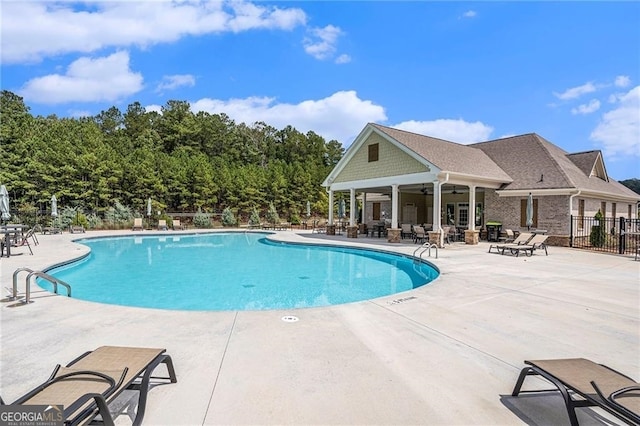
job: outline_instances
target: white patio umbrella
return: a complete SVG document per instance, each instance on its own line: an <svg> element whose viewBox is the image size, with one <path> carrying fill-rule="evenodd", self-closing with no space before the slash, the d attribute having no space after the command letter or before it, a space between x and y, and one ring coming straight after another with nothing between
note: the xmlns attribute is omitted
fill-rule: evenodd
<svg viewBox="0 0 640 426"><path fill-rule="evenodd" d="M310 201L307 201L306 206L306 213L307 217L310 217L311 215L311 205Z"/></svg>
<svg viewBox="0 0 640 426"><path fill-rule="evenodd" d="M530 192L527 199L526 212L526 225L528 229L533 225L533 198L531 193Z"/></svg>
<svg viewBox="0 0 640 426"><path fill-rule="evenodd" d="M51 200L51 215L54 219L55 218L58 216L57 205L57 199L55 195L52 195Z"/></svg>
<svg viewBox="0 0 640 426"><path fill-rule="evenodd" d="M11 217L9 209L10 204L9 203L9 195L5 185L0 185L0 219L3 221L8 221Z"/></svg>
<svg viewBox="0 0 640 426"><path fill-rule="evenodd" d="M150 196L147 201L147 216L149 216L150 218L152 211L152 200Z"/></svg>

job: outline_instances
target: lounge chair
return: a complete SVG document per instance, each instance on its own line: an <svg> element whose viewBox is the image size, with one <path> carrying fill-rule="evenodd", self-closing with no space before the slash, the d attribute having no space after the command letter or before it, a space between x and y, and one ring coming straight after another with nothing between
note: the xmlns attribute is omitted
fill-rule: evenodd
<svg viewBox="0 0 640 426"><path fill-rule="evenodd" d="M143 230L143 219L141 218L134 218L134 223L132 229L132 231L139 230Z"/></svg>
<svg viewBox="0 0 640 426"><path fill-rule="evenodd" d="M528 366L522 369L512 393L514 397L522 393L559 391L563 397L571 425L578 426L578 422L575 409L581 407L598 406L620 419L632 425L640 424L640 384L629 377L604 365L595 363L586 359L578 358L576 359L558 359L534 361L524 361ZM525 377L532 375L541 376L556 386L556 389L532 390L521 390Z"/></svg>
<svg viewBox="0 0 640 426"><path fill-rule="evenodd" d="M65 367L56 366L49 379L18 399L12 404L29 405L63 405L65 425L85 424L98 415L102 417L103 424L114 425L108 406L112 402L125 390L139 390L137 413L132 425L140 425L145 414L146 402L153 371L161 364L166 364L168 377L152 377L156 379L166 379L173 383L177 381L171 357L165 353L165 349L126 347L104 346L93 351L89 351L72 361Z"/></svg>
<svg viewBox="0 0 640 426"><path fill-rule="evenodd" d="M181 221L178 219L173 219L172 224L172 225L173 230L182 230L185 228L181 225Z"/></svg>
<svg viewBox="0 0 640 426"><path fill-rule="evenodd" d="M85 230L83 226L75 225L74 225L70 227L70 233L85 233Z"/></svg>
<svg viewBox="0 0 640 426"><path fill-rule="evenodd" d="M498 245L496 249L501 250L501 254L504 254L507 249L511 254L515 254L517 256L522 252L531 256L533 255L533 251L539 249L544 249L546 255L548 255L547 247L546 242L549 236L548 235L536 234L530 239L528 243L524 244L512 244Z"/></svg>
<svg viewBox="0 0 640 426"><path fill-rule="evenodd" d="M533 237L534 235L531 233L527 232L523 232L518 235L518 237L513 240L510 244L515 245L519 245L528 243ZM494 245L490 245L489 250L487 251L492 252L490 251L494 248L498 249L496 251L500 254L501 250L496 248L502 245L504 245L504 243L499 243Z"/></svg>
<svg viewBox="0 0 640 426"><path fill-rule="evenodd" d="M158 220L158 230L168 230L168 229L167 225L166 220Z"/></svg>
<svg viewBox="0 0 640 426"><path fill-rule="evenodd" d="M515 234L513 230L511 229L505 229L505 232L506 236L502 237L502 236L498 238L499 242L505 244L509 243L513 243L515 239Z"/></svg>

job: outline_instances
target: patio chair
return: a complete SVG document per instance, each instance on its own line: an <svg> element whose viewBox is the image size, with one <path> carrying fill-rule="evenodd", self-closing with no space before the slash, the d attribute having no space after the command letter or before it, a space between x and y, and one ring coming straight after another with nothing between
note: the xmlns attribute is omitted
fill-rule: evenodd
<svg viewBox="0 0 640 426"><path fill-rule="evenodd" d="M424 243L427 237L424 227L417 225L413 227L413 239L415 243Z"/></svg>
<svg viewBox="0 0 640 426"><path fill-rule="evenodd" d="M404 239L407 237L411 237L413 236L412 225L407 223L403 223L402 225L401 223L401 238Z"/></svg>
<svg viewBox="0 0 640 426"><path fill-rule="evenodd" d="M559 359L532 361L525 361L526 366L521 371L511 396L517 396L522 393L545 392L558 391L563 397L571 425L578 426L578 422L575 409L583 407L598 406L618 418L629 424L634 425L640 424L640 384L629 377L607 366L582 358L574 359ZM553 384L557 389L529 390L522 390L522 386L526 377L532 375L541 376Z"/></svg>
<svg viewBox="0 0 640 426"><path fill-rule="evenodd" d="M158 230L168 230L168 227L166 221L167 220L158 220Z"/></svg>
<svg viewBox="0 0 640 426"><path fill-rule="evenodd" d="M533 237L534 236L532 233L526 232L522 232L509 244L515 245L519 245L528 243ZM492 248L496 248L498 253L502 252L497 248L500 246L505 244L503 243L499 243L494 245L490 245L488 252L491 252Z"/></svg>
<svg viewBox="0 0 640 426"><path fill-rule="evenodd" d="M75 225L74 225L70 227L70 233L85 233L85 230L83 226Z"/></svg>
<svg viewBox="0 0 640 426"><path fill-rule="evenodd" d="M93 351L89 351L72 361L65 367L57 365L48 380L16 400L13 404L28 405L62 405L64 409L63 416L65 425L86 424L99 414L104 425L114 425L108 405L114 401L124 390L139 390L136 416L132 425L141 425L144 415L151 378L169 380L172 384L177 382L171 357L165 353L165 349L126 347L104 346ZM165 364L169 377L151 377L152 372L161 364Z"/></svg>
<svg viewBox="0 0 640 426"><path fill-rule="evenodd" d="M33 255L33 252L31 248L31 243L30 245L29 240L30 238L34 239L34 245L36 240L35 239L34 228L30 228L25 234L21 236L17 236L17 239L13 242L12 243L12 247L22 247L26 245L28 248L31 255Z"/></svg>
<svg viewBox="0 0 640 426"><path fill-rule="evenodd" d="M139 230L143 230L143 219L141 218L134 218L134 223L132 229L132 231Z"/></svg>
<svg viewBox="0 0 640 426"><path fill-rule="evenodd" d="M501 250L501 254L504 254L506 250L509 250L511 254L518 256L520 252L524 252L530 256L533 255L533 251L539 249L544 249L546 255L548 255L547 247L546 242L549 236L548 235L536 234L525 244L512 244L498 245L496 249Z"/></svg>
<svg viewBox="0 0 640 426"><path fill-rule="evenodd" d="M185 228L181 225L181 221L178 219L173 219L172 224L172 225L173 230L182 230Z"/></svg>

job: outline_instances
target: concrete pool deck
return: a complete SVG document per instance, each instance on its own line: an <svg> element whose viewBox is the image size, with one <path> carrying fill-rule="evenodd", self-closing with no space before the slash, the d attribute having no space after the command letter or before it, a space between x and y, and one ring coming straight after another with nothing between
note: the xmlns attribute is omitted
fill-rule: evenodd
<svg viewBox="0 0 640 426"><path fill-rule="evenodd" d="M557 393L514 397L509 396L525 359L584 357L608 365L640 381L640 263L631 256L618 256L550 246L548 257L538 252L531 257L487 254L489 242L474 246L455 243L439 250L439 259L428 258L442 273L431 285L387 297L331 307L269 311L187 312L123 307L93 303L34 290L32 305L0 302L0 396L9 403L45 380L57 363L64 364L84 352L103 345L164 347L174 360L179 383L155 386L149 393L144 425L360 424L499 425L569 425L562 399ZM25 246L12 252L24 254L0 259L0 277L4 299L12 285L12 274L19 266L39 270L85 253L87 248L71 241L85 237L133 234L129 232L94 232L83 234L40 235L32 257ZM278 231L274 239L358 245L412 254L417 246L411 243L389 244L378 238L350 239L301 231ZM581 425L620 424L598 408L577 410ZM530 377L524 385L549 387L546 383ZM132 424L126 413L117 418L117 424ZM289 314L299 318L298 322L286 322L281 319ZM19 279L19 291L24 294L24 272ZM189 283L180 283L181 291L189 291ZM142 231L135 235L150 235L158 232ZM188 231L161 233L171 235Z"/></svg>

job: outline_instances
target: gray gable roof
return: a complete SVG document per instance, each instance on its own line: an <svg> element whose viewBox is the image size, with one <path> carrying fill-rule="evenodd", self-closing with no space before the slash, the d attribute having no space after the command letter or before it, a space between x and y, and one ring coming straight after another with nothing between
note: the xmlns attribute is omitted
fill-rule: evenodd
<svg viewBox="0 0 640 426"><path fill-rule="evenodd" d="M571 160L585 175L589 176L591 175L597 160L601 157L600 151L595 150L591 151L569 154L567 155Z"/></svg>
<svg viewBox="0 0 640 426"><path fill-rule="evenodd" d="M405 146L420 156L426 159L444 172L456 173L481 177L504 182L511 182L512 178L502 169L482 150L452 142L397 129L370 123L372 127Z"/></svg>
<svg viewBox="0 0 640 426"><path fill-rule="evenodd" d="M555 145L536 134L523 135L470 145L485 152L503 169L512 177L514 181L502 188L508 190L575 188L575 189L605 193L638 199L638 195L613 179L607 181L595 176L589 176L595 160L590 162L591 166L587 167L590 160L595 158L591 155L583 155L573 156Z"/></svg>

